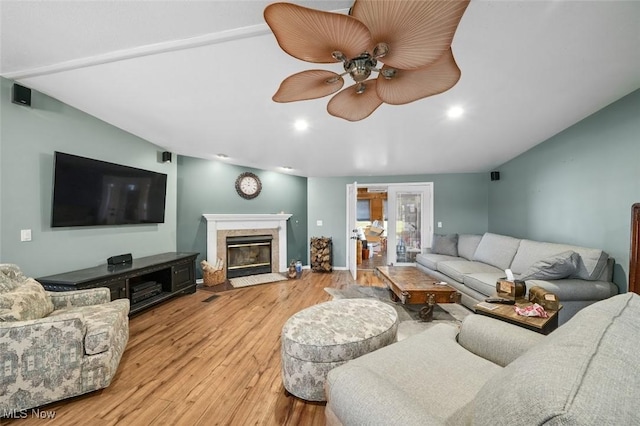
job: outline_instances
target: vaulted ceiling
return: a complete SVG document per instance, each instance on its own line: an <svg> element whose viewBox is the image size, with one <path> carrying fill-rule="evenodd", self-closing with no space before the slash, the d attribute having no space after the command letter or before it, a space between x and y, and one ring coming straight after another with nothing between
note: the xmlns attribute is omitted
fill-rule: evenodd
<svg viewBox="0 0 640 426"><path fill-rule="evenodd" d="M230 163L270 170L291 166L289 173L304 176L382 175L481 172L491 170L640 87L640 1L495 1L472 0L459 26L451 48L463 75L457 85L447 92L402 106L381 105L369 118L351 123L326 113L327 98L286 104L275 103L270 99L285 76L317 66L291 58L279 48L261 13L270 1L0 1L0 74L88 113L174 153L210 159L224 153ZM353 4L348 1L294 1L301 5L344 13ZM447 110L455 105L464 108L464 114L456 119L447 118ZM301 118L310 124L306 131L295 130L294 123ZM319 66L340 73L340 64Z"/></svg>

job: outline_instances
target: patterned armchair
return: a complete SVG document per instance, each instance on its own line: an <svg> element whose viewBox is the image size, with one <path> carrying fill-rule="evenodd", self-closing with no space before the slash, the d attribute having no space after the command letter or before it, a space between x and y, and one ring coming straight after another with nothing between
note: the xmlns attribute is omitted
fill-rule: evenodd
<svg viewBox="0 0 640 426"><path fill-rule="evenodd" d="M0 264L0 413L37 407L45 404L107 387L115 374L129 337L129 299L110 300L110 291L105 288L65 292L48 292L34 279L25 277L16 265Z"/></svg>

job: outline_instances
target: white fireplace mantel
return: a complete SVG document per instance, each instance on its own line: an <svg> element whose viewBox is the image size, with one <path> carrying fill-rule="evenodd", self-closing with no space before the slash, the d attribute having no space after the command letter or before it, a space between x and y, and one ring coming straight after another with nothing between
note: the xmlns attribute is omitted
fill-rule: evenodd
<svg viewBox="0 0 640 426"><path fill-rule="evenodd" d="M217 247L217 234L219 230L234 230L273 229L277 229L279 241L279 261L278 270L281 272L286 271L287 267L286 261L287 257L287 220L293 215L289 214L282 213L278 214L202 214L207 221L207 261L214 264L218 258Z"/></svg>

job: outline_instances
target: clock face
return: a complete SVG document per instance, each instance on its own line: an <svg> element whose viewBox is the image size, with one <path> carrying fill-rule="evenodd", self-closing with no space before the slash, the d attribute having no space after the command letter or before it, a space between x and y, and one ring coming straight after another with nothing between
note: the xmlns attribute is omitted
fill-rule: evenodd
<svg viewBox="0 0 640 426"><path fill-rule="evenodd" d="M250 199L254 198L258 196L261 190L261 184L260 180L257 175L249 172L245 172L238 176L235 182L236 190L240 196L246 199Z"/></svg>

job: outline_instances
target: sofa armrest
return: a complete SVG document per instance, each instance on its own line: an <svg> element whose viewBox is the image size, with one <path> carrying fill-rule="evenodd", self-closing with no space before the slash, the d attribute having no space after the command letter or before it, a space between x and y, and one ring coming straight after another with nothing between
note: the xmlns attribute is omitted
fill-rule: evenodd
<svg viewBox="0 0 640 426"><path fill-rule="evenodd" d="M469 315L464 320L458 338L458 343L471 352L494 363L504 367L541 341L545 336L540 334L506 322L480 315Z"/></svg>
<svg viewBox="0 0 640 426"><path fill-rule="evenodd" d="M604 281L590 281L572 278L573 279L547 280L525 280L527 289L536 286L541 287L553 293L557 296L561 303L564 301L599 301L613 296L619 293L619 289L615 283Z"/></svg>
<svg viewBox="0 0 640 426"><path fill-rule="evenodd" d="M47 292L50 296L55 309L61 309L102 304L111 302L110 290L107 288L95 288L90 289L60 292Z"/></svg>

